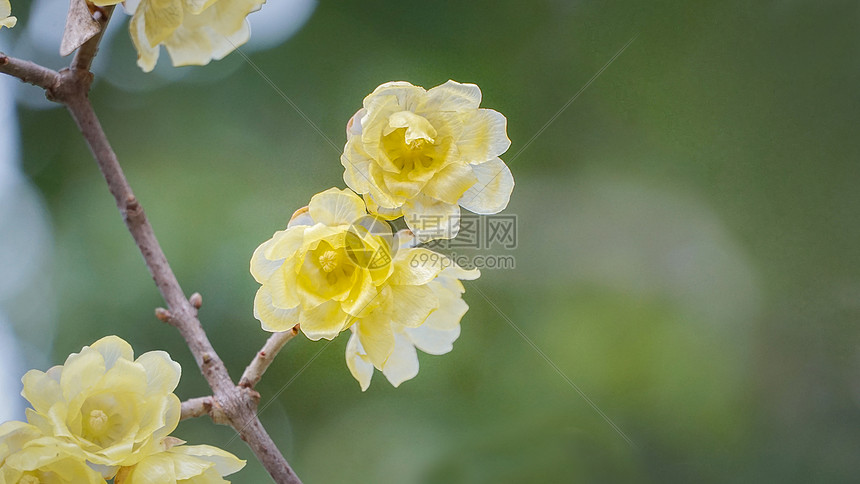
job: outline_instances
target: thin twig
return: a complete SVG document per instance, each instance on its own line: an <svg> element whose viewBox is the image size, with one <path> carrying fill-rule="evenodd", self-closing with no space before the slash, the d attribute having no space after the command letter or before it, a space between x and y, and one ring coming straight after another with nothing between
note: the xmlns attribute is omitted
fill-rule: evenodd
<svg viewBox="0 0 860 484"><path fill-rule="evenodd" d="M287 331L274 333L271 335L261 350L257 354L243 374L239 382L240 387L254 388L272 362L284 345L298 334L300 325L296 324L293 328Z"/></svg>
<svg viewBox="0 0 860 484"><path fill-rule="evenodd" d="M214 397L210 396L194 398L181 402L181 413L180 420L185 420L191 418L195 418L210 414L214 403Z"/></svg>
<svg viewBox="0 0 860 484"><path fill-rule="evenodd" d="M103 7L97 9L93 17L100 25L100 31L81 46L77 51L71 65L71 69L89 71L95 56L98 51L99 45L115 7L114 5Z"/></svg>
<svg viewBox="0 0 860 484"><path fill-rule="evenodd" d="M232 426L236 428L260 461L277 483L297 484L301 482L265 430L256 415L259 394L250 389L234 385L224 364L212 346L197 316L197 310L185 296L159 244L142 207L134 195L128 182L85 93L81 92L63 99L85 138L96 160L128 228L161 294L168 306L170 324L177 328L189 347L203 375L213 390L215 400Z"/></svg>
<svg viewBox="0 0 860 484"><path fill-rule="evenodd" d="M56 72L33 63L16 59L0 54L0 71L45 89L48 98L65 105L78 126L95 158L127 227L133 238L168 308L159 312L165 321L176 327L186 342L204 377L213 391L213 396L195 400L183 407L189 416L204 409L217 423L225 423L237 430L277 484L302 484L260 422L256 413L260 395L251 388L235 385L222 361L212 346L197 316L197 309L201 301L196 296L193 303L186 297L171 268L140 203L136 199L88 98L92 77L89 68L96 53L101 35L97 35L80 48L69 69ZM105 18L100 20L103 30L110 13L109 9Z"/></svg>
<svg viewBox="0 0 860 484"><path fill-rule="evenodd" d="M17 78L24 82L42 88L47 91L51 91L59 81L59 73L55 71L29 61L23 60L8 56L0 52L0 72Z"/></svg>

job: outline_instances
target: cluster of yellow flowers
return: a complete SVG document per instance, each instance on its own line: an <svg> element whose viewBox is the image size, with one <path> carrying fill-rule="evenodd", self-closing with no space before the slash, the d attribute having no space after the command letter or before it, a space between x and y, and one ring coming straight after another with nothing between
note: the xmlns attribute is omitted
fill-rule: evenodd
<svg viewBox="0 0 860 484"><path fill-rule="evenodd" d="M33 407L27 409L27 422L10 421L0 425L0 482L29 484L66 482L103 484L110 478L116 484L146 484L155 482L167 484L218 484L228 482L221 478L240 470L245 463L226 451L208 445L190 446L168 435L177 428L182 404L173 392L179 381L181 369L164 351L148 352L135 359L131 346L119 337L108 336L68 357L64 365L56 366L45 372L32 370L23 377L23 395Z"/></svg>
<svg viewBox="0 0 860 484"><path fill-rule="evenodd" d="M452 238L457 232L460 205L477 213L495 213L507 206L514 180L499 156L509 147L505 118L496 111L478 108L482 94L477 86L450 81L429 91L402 81L383 84L364 100L364 106L347 124L347 141L342 159L346 184L365 198L347 189L331 188L312 197L308 206L296 211L286 228L258 247L251 259L251 273L261 286L255 298L254 313L268 332L286 331L299 323L302 332L311 340L332 339L349 328L351 335L346 350L347 366L364 391L368 388L375 367L395 386L418 375L417 349L436 355L448 353L460 333L460 321L469 307L462 299L464 288L460 280L476 279L480 271L463 269L444 256L417 245L433 238ZM388 221L404 216L408 229L392 233Z"/></svg>
<svg viewBox="0 0 860 484"><path fill-rule="evenodd" d="M17 18L11 15L11 6L9 0L0 0L0 28L4 27L11 28L15 26L17 22Z"/></svg>
<svg viewBox="0 0 860 484"><path fill-rule="evenodd" d="M221 59L249 39L250 30L246 20L247 15L259 9L267 0L123 0L91 0L96 6L109 6L123 2L125 8L132 16L130 23L130 33L138 54L138 65L146 72L151 71L157 63L160 45L164 45L174 66L191 65L204 65L213 59Z"/></svg>

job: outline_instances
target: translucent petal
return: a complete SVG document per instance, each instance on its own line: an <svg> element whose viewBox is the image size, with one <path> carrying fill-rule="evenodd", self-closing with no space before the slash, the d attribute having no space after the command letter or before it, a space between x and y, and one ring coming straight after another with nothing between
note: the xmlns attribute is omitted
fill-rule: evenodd
<svg viewBox="0 0 860 484"><path fill-rule="evenodd" d="M384 375L394 387L398 387L402 382L413 378L418 374L419 368L419 364L416 349L407 336L401 333L396 333L395 339L394 349L382 369Z"/></svg>
<svg viewBox="0 0 860 484"><path fill-rule="evenodd" d="M140 356L135 362L143 366L146 372L147 384L147 388L146 395L152 395L172 393L176 388L179 382L181 375L181 368L179 364L171 359L168 353L161 351L150 351Z"/></svg>
<svg viewBox="0 0 860 484"><path fill-rule="evenodd" d="M215 468L221 476L229 475L239 471L245 466L246 461L239 459L234 455L219 448L207 445L200 445L188 446L184 445L171 448L170 452L177 454L182 454L196 457L203 460L213 463Z"/></svg>
<svg viewBox="0 0 860 484"><path fill-rule="evenodd" d="M450 239L456 237L460 227L460 207L456 204L449 204L426 196L421 194L403 205L404 220L411 231L423 242L434 239Z"/></svg>
<svg viewBox="0 0 860 484"><path fill-rule="evenodd" d="M460 335L460 326L457 325L451 329L437 329L426 323L416 328L406 328L405 331L414 345L423 352L434 355L441 355L450 352L453 348L453 344Z"/></svg>
<svg viewBox="0 0 860 484"><path fill-rule="evenodd" d="M459 201L460 205L476 214L495 214L507 207L514 185L514 179L509 169L501 159L495 158L484 163L472 166L474 174L478 181L464 193Z"/></svg>
<svg viewBox="0 0 860 484"><path fill-rule="evenodd" d="M473 172L472 165L461 163L453 163L448 165L440 171L423 186L423 193L430 197L449 204L457 204L465 192L475 185L478 180Z"/></svg>
<svg viewBox="0 0 860 484"><path fill-rule="evenodd" d="M276 308L273 304L267 287L263 286L257 291L254 302L254 317L260 321L264 330L272 332L281 332L289 329L299 323L300 305L290 309Z"/></svg>
<svg viewBox="0 0 860 484"><path fill-rule="evenodd" d="M394 346L394 334L389 320L381 312L374 317L373 316L363 319L355 325L357 334L369 360L377 368L382 368L385 362L393 350Z"/></svg>
<svg viewBox="0 0 860 484"><path fill-rule="evenodd" d="M441 260L444 256L425 248L409 248L407 249L401 249L396 255L394 261L394 270L388 282L393 285L423 285L429 283L442 271L443 267L441 263L432 263L433 260Z"/></svg>
<svg viewBox="0 0 860 484"><path fill-rule="evenodd" d="M443 84L432 88L427 91L428 99L426 104L422 110L447 111L466 111L478 109L482 96L480 88L477 85L468 83L460 83L450 80Z"/></svg>
<svg viewBox="0 0 860 484"><path fill-rule="evenodd" d="M359 383L362 391L366 391L370 384L374 369L372 363L365 359L364 351L361 345L358 335L353 331L346 347L345 356L347 365L352 375Z"/></svg>
<svg viewBox="0 0 860 484"><path fill-rule="evenodd" d="M457 137L456 142L462 160L472 163L480 163L502 155L510 146L511 142L506 133L507 119L497 111L489 109L479 109L463 121L463 128Z"/></svg>
<svg viewBox="0 0 860 484"><path fill-rule="evenodd" d="M352 191L347 189L341 190L335 188L331 188L313 196L308 206L310 215L315 222L331 226L336 225L348 225L353 223L367 214L364 201Z"/></svg>
<svg viewBox="0 0 860 484"><path fill-rule="evenodd" d="M134 360L134 351L130 344L117 336L111 335L100 339L91 345L90 347L100 353L104 359L104 364L106 369L112 368L116 360L121 358L130 361Z"/></svg>
<svg viewBox="0 0 860 484"><path fill-rule="evenodd" d="M322 338L330 340L337 336L346 326L350 321L348 315L341 310L340 303L336 301L328 301L314 308L300 311L300 327L303 333L311 340L318 340Z"/></svg>
<svg viewBox="0 0 860 484"><path fill-rule="evenodd" d="M439 300L437 296L430 287L424 285L422 286L391 286L392 295L389 301L390 306L386 310L388 316L392 322L409 327L416 327L422 324L426 320L430 313L439 307Z"/></svg>

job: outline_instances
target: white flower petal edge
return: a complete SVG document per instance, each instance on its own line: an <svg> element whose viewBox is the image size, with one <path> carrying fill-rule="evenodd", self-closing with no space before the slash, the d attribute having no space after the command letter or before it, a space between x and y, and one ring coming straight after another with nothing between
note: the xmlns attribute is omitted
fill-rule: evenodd
<svg viewBox="0 0 860 484"><path fill-rule="evenodd" d="M372 379L374 367L380 370L393 386L397 387L402 383L415 377L420 369L416 348L433 355L440 355L450 352L453 348L453 343L460 335L460 321L469 308L461 296L465 289L460 280L473 280L480 276L479 270L467 270L454 266L443 270L428 285L438 302L437 309L431 312L421 324L413 327L402 324L398 319L393 318L386 320L393 334L393 346L388 356L382 364L375 364L362 343L362 321L358 322L350 328L352 332L345 351L346 363L352 375L359 383L362 391L366 391Z"/></svg>
<svg viewBox="0 0 860 484"><path fill-rule="evenodd" d="M17 22L17 18L11 15L11 6L9 0L0 0L0 28L4 27L11 28L15 26Z"/></svg>
<svg viewBox="0 0 860 484"><path fill-rule="evenodd" d="M206 65L212 60L219 60L246 42L250 36L250 29L246 19L247 15L260 9L267 0L169 0L165 1L149 0L125 1L125 10L133 15L129 28L131 36L138 53L138 65L146 72L153 70L158 60L160 45L165 45L174 66L195 65ZM115 5L120 0L94 0L96 5Z"/></svg>

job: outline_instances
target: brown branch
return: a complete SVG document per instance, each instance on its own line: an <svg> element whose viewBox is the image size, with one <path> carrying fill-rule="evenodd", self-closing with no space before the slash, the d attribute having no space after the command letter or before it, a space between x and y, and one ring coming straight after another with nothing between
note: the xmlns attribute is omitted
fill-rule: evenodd
<svg viewBox="0 0 860 484"><path fill-rule="evenodd" d="M147 267L168 307L168 322L177 328L189 347L202 373L214 392L214 400L222 410L226 419L239 433L277 483L301 484L299 480L257 418L256 412L259 395L248 389L234 385L224 364L212 346L197 316L197 310L185 296L159 244L142 207L134 195L86 95L86 91L77 90L69 94L64 88L62 101L66 104L72 116L77 123L95 158L129 230L143 257ZM79 78L72 69L67 77L74 79Z"/></svg>
<svg viewBox="0 0 860 484"><path fill-rule="evenodd" d="M212 396L208 396L204 397L200 397L187 400L181 403L181 411L180 420L183 420L200 417L205 415L209 415L212 410L213 405L215 401Z"/></svg>
<svg viewBox="0 0 860 484"><path fill-rule="evenodd" d="M55 71L29 61L27 61L10 57L0 52L0 72L17 78L24 82L40 87L49 92L55 87L59 80L59 74Z"/></svg>
<svg viewBox="0 0 860 484"><path fill-rule="evenodd" d="M98 7L93 15L93 19L99 23L100 31L81 46L77 51L71 65L72 69L88 71L98 50L99 45L106 28L106 26L114 10L115 5L103 7Z"/></svg>
<svg viewBox="0 0 860 484"><path fill-rule="evenodd" d="M158 312L159 318L177 328L187 344L204 377L213 391L213 395L187 404L184 409L188 416L208 407L207 413L218 423L226 423L233 427L246 442L277 484L302 484L258 419L257 412L260 395L251 388L235 385L222 361L212 346L197 316L197 310L202 299L193 296L193 303L186 297L173 272L146 216L131 188L88 98L92 77L89 69L101 36L97 35L80 48L70 67L58 73L32 63L0 55L0 72L9 74L45 89L48 98L65 105L81 131L97 163L127 227L133 238L157 287L168 307Z"/></svg>
<svg viewBox="0 0 860 484"><path fill-rule="evenodd" d="M298 334L299 330L298 324L289 330L284 332L273 333L246 369L239 382L240 387L254 388L272 362L284 345Z"/></svg>

